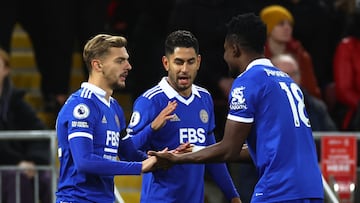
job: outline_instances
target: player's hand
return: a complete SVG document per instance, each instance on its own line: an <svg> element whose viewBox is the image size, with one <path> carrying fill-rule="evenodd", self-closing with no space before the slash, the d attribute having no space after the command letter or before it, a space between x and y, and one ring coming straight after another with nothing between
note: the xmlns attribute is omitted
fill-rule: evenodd
<svg viewBox="0 0 360 203"><path fill-rule="evenodd" d="M159 159L155 156L149 156L147 159L142 162L142 173L144 173L154 171L160 169L167 169L171 167L173 165L168 161L163 159ZM163 149L165 150L160 151L160 153L168 153L168 148Z"/></svg>
<svg viewBox="0 0 360 203"><path fill-rule="evenodd" d="M235 197L237 198L233 198L231 199L231 203L242 203L242 202L239 197Z"/></svg>
<svg viewBox="0 0 360 203"><path fill-rule="evenodd" d="M153 121L151 124L151 128L156 131L157 130L158 130L164 126L168 120L173 119L175 115L171 113L173 113L177 106L177 103L175 99L174 101L168 102L168 104L159 114Z"/></svg>
<svg viewBox="0 0 360 203"><path fill-rule="evenodd" d="M179 155L180 156L182 155L178 153L163 152L149 151L148 150L148 155L152 156L156 156L158 159L159 160L164 163L168 162L171 163L175 163L177 160Z"/></svg>
<svg viewBox="0 0 360 203"><path fill-rule="evenodd" d="M146 159L143 161L142 162L142 168L141 172L144 173L149 172L155 170L157 161L157 158L154 156L150 156L150 157Z"/></svg>
<svg viewBox="0 0 360 203"><path fill-rule="evenodd" d="M180 144L177 148L169 152L174 153L185 153L192 152L193 150L194 145L189 143L190 142L188 142Z"/></svg>

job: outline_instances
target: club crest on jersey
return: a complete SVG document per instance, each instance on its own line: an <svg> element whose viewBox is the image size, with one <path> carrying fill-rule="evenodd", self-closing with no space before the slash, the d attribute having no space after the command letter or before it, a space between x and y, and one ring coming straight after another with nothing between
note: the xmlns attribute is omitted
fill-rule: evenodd
<svg viewBox="0 0 360 203"><path fill-rule="evenodd" d="M203 110L200 110L199 114L200 118L203 123L208 123L209 118L208 114L206 110L202 109Z"/></svg>
<svg viewBox="0 0 360 203"><path fill-rule="evenodd" d="M90 110L86 104L81 103L81 104L76 105L73 111L73 116L78 119L83 119L88 117L90 113Z"/></svg>
<svg viewBox="0 0 360 203"><path fill-rule="evenodd" d="M129 123L129 126L135 126L139 123L140 119L140 117L141 117L139 112L138 111L134 111L136 112L133 112Z"/></svg>
<svg viewBox="0 0 360 203"><path fill-rule="evenodd" d="M234 110L247 109L247 107L245 103L246 99L244 97L244 93L245 87L243 86L235 88L234 88L231 93L231 98L232 96L230 103L230 109Z"/></svg>

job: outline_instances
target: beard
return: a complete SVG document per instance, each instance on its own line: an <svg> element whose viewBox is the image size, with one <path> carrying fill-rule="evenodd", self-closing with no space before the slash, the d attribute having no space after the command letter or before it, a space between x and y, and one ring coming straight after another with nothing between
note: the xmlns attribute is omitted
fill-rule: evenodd
<svg viewBox="0 0 360 203"><path fill-rule="evenodd" d="M115 82L111 84L110 83L110 87L114 90L120 90L124 88L125 88L125 84L120 84L116 82Z"/></svg>
<svg viewBox="0 0 360 203"><path fill-rule="evenodd" d="M112 75L108 75L104 72L106 71L102 71L103 76L104 76L107 81L112 81L108 83L109 87L113 90L119 90L125 88L125 83L119 83L117 80L117 76L116 78Z"/></svg>
<svg viewBox="0 0 360 203"><path fill-rule="evenodd" d="M113 90L120 90L125 88L125 82L120 82L114 78L110 78L112 77L108 78L107 77L107 81L112 81L108 83L109 87Z"/></svg>

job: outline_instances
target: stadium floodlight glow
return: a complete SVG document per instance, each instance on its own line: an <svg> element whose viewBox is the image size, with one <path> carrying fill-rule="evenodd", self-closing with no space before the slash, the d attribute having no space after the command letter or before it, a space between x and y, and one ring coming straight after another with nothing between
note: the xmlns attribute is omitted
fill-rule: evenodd
<svg viewBox="0 0 360 203"><path fill-rule="evenodd" d="M335 192L338 192L340 188L339 185L340 184L335 183L333 186Z"/></svg>
<svg viewBox="0 0 360 203"><path fill-rule="evenodd" d="M350 192L354 192L355 188L355 184L353 183L352 182L349 186Z"/></svg>

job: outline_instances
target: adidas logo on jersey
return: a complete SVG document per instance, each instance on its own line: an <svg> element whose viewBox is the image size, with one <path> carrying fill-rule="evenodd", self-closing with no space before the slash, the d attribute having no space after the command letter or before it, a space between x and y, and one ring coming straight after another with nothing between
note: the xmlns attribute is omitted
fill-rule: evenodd
<svg viewBox="0 0 360 203"><path fill-rule="evenodd" d="M174 117L169 120L171 121L181 121L179 117L175 114L174 113Z"/></svg>
<svg viewBox="0 0 360 203"><path fill-rule="evenodd" d="M101 122L103 123L107 123L107 121L105 116L104 114Z"/></svg>

